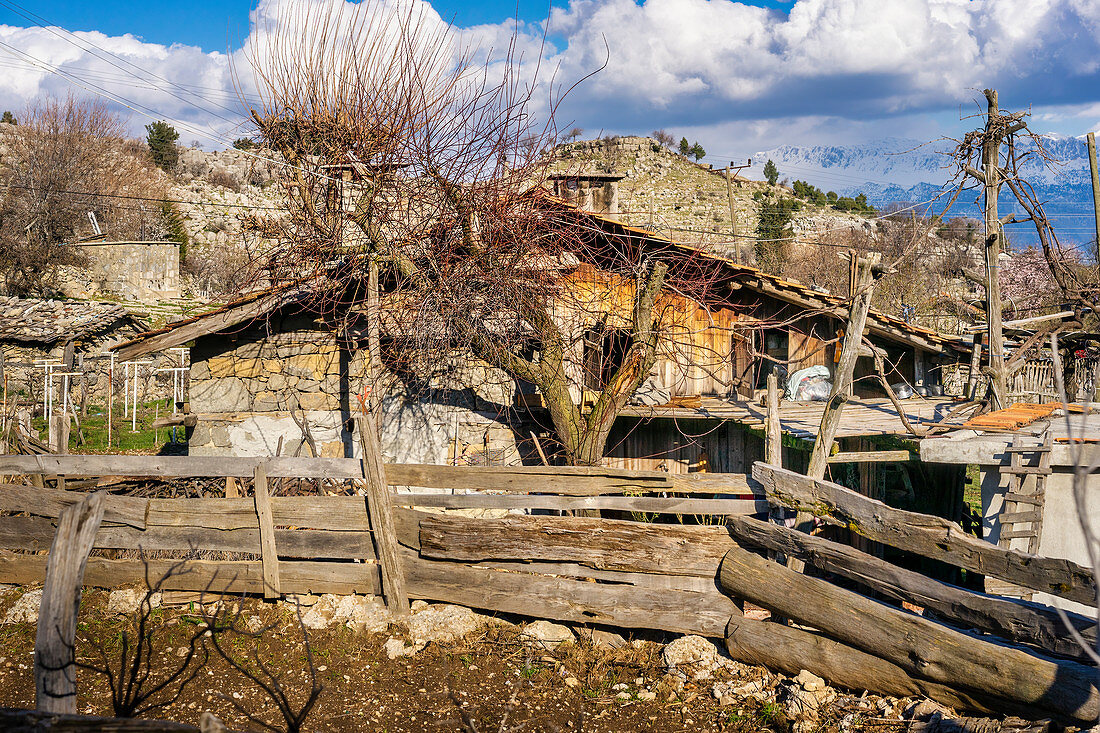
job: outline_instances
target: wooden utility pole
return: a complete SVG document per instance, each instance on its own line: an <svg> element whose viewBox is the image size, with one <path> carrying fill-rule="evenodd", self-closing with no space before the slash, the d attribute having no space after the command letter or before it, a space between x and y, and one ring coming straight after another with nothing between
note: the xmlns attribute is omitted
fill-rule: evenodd
<svg viewBox="0 0 1100 733"><path fill-rule="evenodd" d="M1100 268L1100 173L1098 173L1097 153L1096 148L1095 133L1089 132L1087 135L1087 143L1090 166L1092 187L1094 202L1094 217L1095 227L1097 264Z"/></svg>
<svg viewBox="0 0 1100 733"><path fill-rule="evenodd" d="M734 242L735 262L740 264L740 243L737 239L737 222L732 185L731 163L725 167L729 209L731 224L731 232Z"/></svg>
<svg viewBox="0 0 1100 733"><path fill-rule="evenodd" d="M832 391L823 413L817 437L813 447L807 475L819 479L824 477L828 459L840 422L843 405L850 397L855 366L861 348L863 335L872 297L874 284L873 266L878 263L879 257L877 252L857 257L855 294L849 307L849 315L842 344L841 356L834 373Z"/></svg>
<svg viewBox="0 0 1100 733"><path fill-rule="evenodd" d="M992 383L991 396L992 410L1001 409L1007 394L1007 387L1002 320L1002 301L999 283L999 257L1002 248L1001 233L1001 223L998 211L998 198L1002 183L999 161L1000 148L1006 133L1006 129L1001 118L996 90L988 89L984 91L987 101L987 118L982 147L982 179L984 190L984 204L987 329L986 343Z"/></svg>

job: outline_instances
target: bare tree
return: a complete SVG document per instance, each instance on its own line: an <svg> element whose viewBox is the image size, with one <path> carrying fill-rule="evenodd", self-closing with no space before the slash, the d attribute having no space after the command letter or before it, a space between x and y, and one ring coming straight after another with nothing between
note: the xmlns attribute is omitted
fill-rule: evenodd
<svg viewBox="0 0 1100 733"><path fill-rule="evenodd" d="M985 370L990 382L993 406L997 409L1007 397L1009 371L1006 367L1002 320L1003 305L999 272L999 257L1005 249L1003 228L1009 225L1029 222L1033 225L1051 273L1064 299L1075 304L1079 319L1097 303L1100 290L1095 282L1086 282L1062 246L1033 187L1021 174L1022 166L1031 159L1049 167L1055 164L1040 135L1031 130L1028 123L1029 111L1008 112L1000 107L997 90L987 89L984 93L987 111L979 115L985 123L982 128L968 133L956 143L952 156L956 186L955 199L965 190L981 187L985 217L985 277L989 364ZM1006 185L1025 214L1022 218L1014 213L999 216L998 203L1002 189Z"/></svg>
<svg viewBox="0 0 1100 733"><path fill-rule="evenodd" d="M92 212L101 226L117 239L137 238L145 213L132 199L114 196L163 198L164 183L155 173L140 143L126 138L124 121L102 102L85 100L70 96L63 100L45 98L31 105L23 115L21 125L4 130L4 141L8 149L0 174L4 189L0 198L0 284L12 294L49 293L57 265L79 263L79 257L73 248L66 246L82 234L92 234L87 213ZM151 225L158 218L154 213L147 216Z"/></svg>
<svg viewBox="0 0 1100 733"><path fill-rule="evenodd" d="M557 137L552 114L561 94L552 94L535 122L538 58L523 64L514 41L499 59L474 60L474 51L461 46L451 31L412 6L395 9L374 1L351 8L331 5L287 6L280 31L250 53L264 104L252 113L259 138L288 161L280 175L291 205L283 240L259 277L285 282L307 278L316 292L314 306L328 317L334 331L354 345L363 325L369 268L378 263L389 358L422 377L456 353L469 354L540 391L567 463L598 464L615 418L653 367L659 353L670 353L668 319L682 306L673 293L701 299L708 272L682 253L673 268L635 236L603 237L586 217L544 195L548 161L541 153ZM595 333L617 353L594 379L586 379L584 343ZM583 410L585 391L593 395Z"/></svg>

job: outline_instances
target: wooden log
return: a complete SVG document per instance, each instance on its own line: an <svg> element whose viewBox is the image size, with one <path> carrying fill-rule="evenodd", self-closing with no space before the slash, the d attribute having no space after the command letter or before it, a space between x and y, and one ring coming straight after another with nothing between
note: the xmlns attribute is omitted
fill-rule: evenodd
<svg viewBox="0 0 1100 733"><path fill-rule="evenodd" d="M727 530L719 526L686 526L649 524L615 520L532 516L482 519L443 515L422 515L420 522L420 549L424 557L465 561L514 560L572 562L598 569L714 578L725 551L733 545Z"/></svg>
<svg viewBox="0 0 1100 733"><path fill-rule="evenodd" d="M259 529L214 530L192 527L153 527L144 531L125 526L101 526L95 540L94 549L125 549L129 550L186 552L198 550L256 554L260 543ZM280 558L337 559L374 559L373 541L367 532L275 528L275 542ZM0 549L40 551L47 551L56 530L55 520L43 517L0 517Z"/></svg>
<svg viewBox="0 0 1100 733"><path fill-rule="evenodd" d="M409 614L409 603L404 580L404 570L398 552L398 539L382 456L380 442L373 416L361 414L357 419L360 445L363 452L362 475L367 493L367 506L376 554L380 561L385 602L391 613L401 616Z"/></svg>
<svg viewBox="0 0 1100 733"><path fill-rule="evenodd" d="M111 718L81 715L64 715L12 708L0 708L0 729L12 733L40 733L47 731L54 733L206 733L198 727L186 724L160 720L148 720L128 718Z"/></svg>
<svg viewBox="0 0 1100 733"><path fill-rule="evenodd" d="M1088 605L1096 605L1095 580L1091 571L1069 560L1040 557L1002 548L969 535L957 524L942 518L893 508L838 485L756 462L752 475L765 487L770 502L815 513L838 520L864 537L976 572Z"/></svg>
<svg viewBox="0 0 1100 733"><path fill-rule="evenodd" d="M15 484L0 485L0 511L11 512L25 512L39 516L58 517L65 508L78 504L85 498L86 494ZM110 524L123 524L142 529L146 526L146 516L149 500L145 498L105 495L102 499L104 510L103 522Z"/></svg>
<svg viewBox="0 0 1100 733"><path fill-rule="evenodd" d="M598 624L627 628L650 629L720 638L731 615L737 612L736 605L722 594L616 584L595 583L582 580L473 567L451 562L437 562L421 558L406 550L403 555L411 596L460 604L479 609L582 624Z"/></svg>
<svg viewBox="0 0 1100 733"><path fill-rule="evenodd" d="M1055 611L1045 606L976 593L931 579L919 573L904 569L849 546L746 517L734 517L727 522L728 529L737 540L798 558L808 564L851 580L897 601L905 601L923 607L948 623L962 629L977 629L1014 642L1033 645L1052 653L1084 661L1089 658L1072 637ZM1090 644L1095 645L1096 634L1095 621L1076 614L1068 614L1069 619Z"/></svg>
<svg viewBox="0 0 1100 733"><path fill-rule="evenodd" d="M268 482L264 466L256 466L254 474L253 496L260 540L258 547L260 552L264 585L264 597L269 600L281 596L279 573L279 563L276 546L274 524L272 515Z"/></svg>
<svg viewBox="0 0 1100 733"><path fill-rule="evenodd" d="M85 496L81 502L62 510L56 534L50 550L38 620L34 655L36 710L48 713L76 714L76 682L75 643L76 621L87 560L104 513L103 496L97 493Z"/></svg>
<svg viewBox="0 0 1100 733"><path fill-rule="evenodd" d="M162 590L201 591L211 595L247 593L261 595L264 589L261 564L257 561L216 561L188 560L181 568L179 560L115 560L93 557L88 560L83 584L88 587L113 588L133 584L143 585L164 578ZM382 592L377 564L370 563L293 561L280 563L280 579L283 592L289 594L321 593L378 595ZM40 583L44 580L48 556L43 555L0 555L0 582L19 584Z"/></svg>
<svg viewBox="0 0 1100 733"><path fill-rule="evenodd" d="M600 496L582 497L530 495L523 496L479 493L474 494L402 493L394 495L393 500L396 505L461 508L538 509L569 510L588 509L600 509L667 514L732 515L763 513L769 509L765 500L719 499L692 499L649 497Z"/></svg>
<svg viewBox="0 0 1100 733"><path fill-rule="evenodd" d="M956 709L995 714L1003 714L1003 701L983 699L981 695L969 693L913 676L899 666L878 657L814 632L780 623L750 619L734 615L729 622L726 638L726 647L731 657L744 663L763 666L772 671L794 676L804 669L823 678L833 685L858 692L865 690L877 694L898 697L926 697Z"/></svg>
<svg viewBox="0 0 1100 733"><path fill-rule="evenodd" d="M1009 701L1080 721L1095 721L1100 712L1100 693L1095 669L1069 661L1053 661L1012 648L996 645L887 606L822 580L801 575L735 545L722 560L719 579L726 592L796 621L818 629L833 638L891 662L915 676L955 688Z"/></svg>

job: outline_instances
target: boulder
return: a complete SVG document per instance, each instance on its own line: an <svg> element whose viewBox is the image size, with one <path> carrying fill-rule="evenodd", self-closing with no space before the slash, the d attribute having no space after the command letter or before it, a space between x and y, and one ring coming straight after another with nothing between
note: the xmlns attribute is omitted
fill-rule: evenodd
<svg viewBox="0 0 1100 733"><path fill-rule="evenodd" d="M109 592L107 610L108 615L129 615L139 611L146 596L146 591L138 589L122 589ZM162 593L153 593L150 598L150 609L159 608L162 604Z"/></svg>
<svg viewBox="0 0 1100 733"><path fill-rule="evenodd" d="M666 668L697 680L709 680L716 671L732 662L724 657L716 644L700 636L690 635L679 638L665 646L662 652L662 659Z"/></svg>
<svg viewBox="0 0 1100 733"><path fill-rule="evenodd" d="M486 625L487 619L468 608L449 604L437 604L427 606L412 614L408 621L409 634L414 643L423 644L430 642L447 642L460 639Z"/></svg>

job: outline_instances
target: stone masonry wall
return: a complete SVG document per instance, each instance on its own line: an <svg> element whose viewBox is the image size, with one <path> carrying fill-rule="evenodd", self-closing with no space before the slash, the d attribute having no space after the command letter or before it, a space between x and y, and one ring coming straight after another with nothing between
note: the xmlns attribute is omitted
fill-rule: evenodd
<svg viewBox="0 0 1100 733"><path fill-rule="evenodd" d="M366 363L363 351L342 349L331 334L311 328L305 318L285 325L287 329L268 334L257 331L201 337L192 351L190 406L199 419L189 439L189 452L194 455L308 455L300 423L304 419L320 454L327 457L356 457L360 452L351 418L359 412L357 392ZM446 463L454 459L456 441L458 461L466 463L519 463L520 456L513 430L501 420L499 374L492 377L475 369L468 380L474 383L466 390L434 390L425 395L411 395L389 374L387 396L382 405L382 448L387 460L405 463ZM476 394L476 387L491 382L497 385L493 403Z"/></svg>
<svg viewBox="0 0 1100 733"><path fill-rule="evenodd" d="M88 243L76 245L86 258L86 265L81 268L70 268L62 276L61 289L67 297L83 298L97 298L105 295L145 302L156 302L164 299L177 298L181 295L180 274L180 244L173 242L111 242L107 243Z"/></svg>

